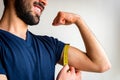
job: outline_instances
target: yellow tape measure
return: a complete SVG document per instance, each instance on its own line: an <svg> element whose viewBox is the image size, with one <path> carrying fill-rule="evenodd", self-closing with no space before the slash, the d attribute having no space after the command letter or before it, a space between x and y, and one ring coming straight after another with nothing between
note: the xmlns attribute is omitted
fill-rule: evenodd
<svg viewBox="0 0 120 80"><path fill-rule="evenodd" d="M65 44L63 55L63 65L67 65L68 63L68 52L69 44L67 44L66 46Z"/></svg>

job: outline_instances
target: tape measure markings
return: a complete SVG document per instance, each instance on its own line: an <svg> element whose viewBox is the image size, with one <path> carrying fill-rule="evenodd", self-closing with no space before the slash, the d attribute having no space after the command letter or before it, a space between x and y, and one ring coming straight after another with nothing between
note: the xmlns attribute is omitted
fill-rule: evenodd
<svg viewBox="0 0 120 80"><path fill-rule="evenodd" d="M63 58L63 65L67 65L68 63L68 52L69 44L67 44L66 46L65 44L63 55L64 53Z"/></svg>

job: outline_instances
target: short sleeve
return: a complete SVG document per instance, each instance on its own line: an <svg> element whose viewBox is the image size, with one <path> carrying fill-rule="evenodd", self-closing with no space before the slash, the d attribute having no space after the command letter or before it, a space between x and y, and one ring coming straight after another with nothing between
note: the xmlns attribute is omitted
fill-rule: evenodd
<svg viewBox="0 0 120 80"><path fill-rule="evenodd" d="M55 51L56 63L59 61L64 48L65 44L65 43L55 38L53 38L52 41L53 42Z"/></svg>
<svg viewBox="0 0 120 80"><path fill-rule="evenodd" d="M2 57L3 50L1 46L0 47L0 74L6 74L5 70L3 66L3 63L2 60L3 62Z"/></svg>
<svg viewBox="0 0 120 80"><path fill-rule="evenodd" d="M56 53L55 51L56 55L56 61L58 62L59 61L64 48L65 45L66 44L58 40L57 44L56 45Z"/></svg>
<svg viewBox="0 0 120 80"><path fill-rule="evenodd" d="M48 46L48 44L50 48L47 49L49 49L53 51L53 55L51 52L51 56L54 58L55 62L54 60L55 64L59 61L64 47L65 43L61 41L56 38L47 36L42 36L41 39L42 37L42 42L45 44L47 44L47 48Z"/></svg>

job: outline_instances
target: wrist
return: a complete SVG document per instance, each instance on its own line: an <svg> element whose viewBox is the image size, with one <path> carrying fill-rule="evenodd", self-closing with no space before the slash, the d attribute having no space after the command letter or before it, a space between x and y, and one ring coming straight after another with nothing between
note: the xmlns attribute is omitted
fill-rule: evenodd
<svg viewBox="0 0 120 80"><path fill-rule="evenodd" d="M78 15L76 15L76 18L75 25L81 24L82 22L82 20L80 16Z"/></svg>

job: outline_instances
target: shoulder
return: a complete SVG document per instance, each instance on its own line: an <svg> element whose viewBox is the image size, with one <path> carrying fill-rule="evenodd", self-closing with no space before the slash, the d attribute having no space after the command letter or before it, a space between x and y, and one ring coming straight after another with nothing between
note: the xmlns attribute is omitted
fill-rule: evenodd
<svg viewBox="0 0 120 80"><path fill-rule="evenodd" d="M45 35L37 35L30 33L32 36L34 41L37 42L37 43L48 47L48 46L55 49L58 48L62 47L60 48L62 49L64 47L65 43L61 41L57 38L51 36Z"/></svg>
<svg viewBox="0 0 120 80"><path fill-rule="evenodd" d="M44 35L37 35L30 32L30 33L34 39L39 40L42 42L49 43L54 43L55 44L59 42L63 43L63 42L59 40L59 39L52 36Z"/></svg>
<svg viewBox="0 0 120 80"><path fill-rule="evenodd" d="M31 36L32 34L32 37L39 39L44 39L42 40L48 39L46 40L56 39L54 37L46 35L38 35L33 33L29 31L28 31Z"/></svg>

